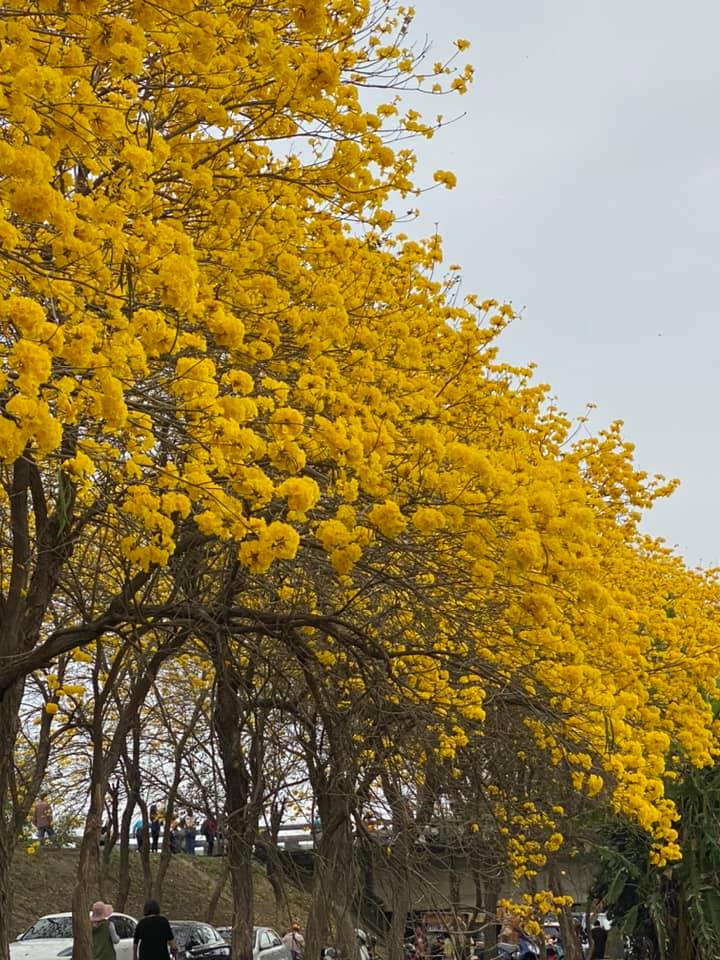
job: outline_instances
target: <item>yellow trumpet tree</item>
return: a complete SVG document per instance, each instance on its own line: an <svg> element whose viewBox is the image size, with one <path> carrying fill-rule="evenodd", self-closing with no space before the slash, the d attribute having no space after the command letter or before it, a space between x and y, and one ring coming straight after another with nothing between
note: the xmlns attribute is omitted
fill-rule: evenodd
<svg viewBox="0 0 720 960"><path fill-rule="evenodd" d="M443 258L439 238L415 242L393 227L392 198L413 194L413 155L404 138L433 132L399 95L409 84L463 92L472 72L447 61L423 68L425 51L413 52L410 8L352 0L163 0L9 0L0 17L0 450L2 481L0 508L0 960L7 958L8 868L14 834L7 810L11 762L24 677L62 654L126 627L140 631L152 655L151 627L242 644L243 636L298 637L317 668L359 663L359 650L385 666L393 696L433 713L428 747L448 762L481 730L488 697L512 685L549 708L522 721L553 763L563 761L575 789L609 794L653 834L657 862L676 856L672 806L662 795L668 753L674 749L707 764L718 750L706 697L719 672L716 585L640 538L635 513L665 489L637 474L615 431L572 450L567 420L545 405L545 390L496 362L494 341L513 311L492 301L455 306L453 287L437 275ZM88 929L77 887L75 960L87 960ZM57 629L47 615L52 603L65 604L75 619ZM385 88L388 102L365 103L363 86ZM87 556L98 575L86 599ZM216 590L194 589L219 570ZM452 174L438 170L435 181L451 188Z"/></svg>
<svg viewBox="0 0 720 960"><path fill-rule="evenodd" d="M303 470L310 444L328 446L331 459L361 461L382 416L336 428L349 440L329 438L346 398L347 364L368 363L374 335L362 319L366 308L378 317L395 298L377 242L350 231L351 221L375 236L392 222L382 205L392 190L411 190L412 151L388 147L384 133L430 133L413 110L400 116L394 92L418 71L417 59L403 44L412 13L354 3L126 2L22 1L4 7L0 21L0 117L0 358L3 557L0 800L3 805L0 898L0 957L6 955L9 896L6 871L14 839L6 804L23 677L63 653L137 618L138 590L149 591L157 569L182 552L176 531L191 519L197 536L219 536L235 543L241 564L255 576L299 550L298 521L319 497L318 485ZM46 615L52 600L82 580L82 538L105 548L105 608L94 603L74 624L53 630ZM389 88L388 102L366 110L357 91L368 81ZM429 72L461 91L470 75L442 64ZM321 416L325 392L339 395ZM333 348L343 352L343 369L332 358ZM366 292L383 290L374 306Z"/></svg>

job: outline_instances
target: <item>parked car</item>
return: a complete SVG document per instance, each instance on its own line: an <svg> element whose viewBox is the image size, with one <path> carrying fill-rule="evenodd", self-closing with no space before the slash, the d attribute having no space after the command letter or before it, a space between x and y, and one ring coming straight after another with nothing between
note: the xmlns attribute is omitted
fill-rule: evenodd
<svg viewBox="0 0 720 960"><path fill-rule="evenodd" d="M253 927L253 960L267 960L291 960L291 953L288 947L283 944L281 938L274 929L267 927ZM232 928L224 926L216 928L218 932L229 945L232 941Z"/></svg>
<svg viewBox="0 0 720 960"><path fill-rule="evenodd" d="M253 939L253 960L291 960L291 953L288 947L282 941L279 935L274 929L267 927L255 927Z"/></svg>
<svg viewBox="0 0 720 960"><path fill-rule="evenodd" d="M58 957L67 958L72 956L73 939L72 930L72 913L58 913L44 916L40 918L14 941L10 945L10 960L54 960ZM121 940L115 947L117 960L132 960L133 938L136 925L135 919L125 914L115 913L110 917Z"/></svg>
<svg viewBox="0 0 720 960"><path fill-rule="evenodd" d="M171 920L170 923L178 950L178 960L198 960L212 957L220 959L230 957L230 946L216 929L208 924L196 921L179 921Z"/></svg>

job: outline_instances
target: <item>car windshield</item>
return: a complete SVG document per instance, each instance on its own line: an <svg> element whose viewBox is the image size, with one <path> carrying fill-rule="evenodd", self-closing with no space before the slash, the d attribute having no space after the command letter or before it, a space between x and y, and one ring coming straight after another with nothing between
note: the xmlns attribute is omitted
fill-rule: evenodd
<svg viewBox="0 0 720 960"><path fill-rule="evenodd" d="M216 942L221 939L213 927L209 925L196 923L171 922L171 927L173 931L177 945L181 949L185 949L190 940L196 945Z"/></svg>
<svg viewBox="0 0 720 960"><path fill-rule="evenodd" d="M22 940L54 938L72 938L72 917L69 916L65 917L45 917L40 919L23 934Z"/></svg>

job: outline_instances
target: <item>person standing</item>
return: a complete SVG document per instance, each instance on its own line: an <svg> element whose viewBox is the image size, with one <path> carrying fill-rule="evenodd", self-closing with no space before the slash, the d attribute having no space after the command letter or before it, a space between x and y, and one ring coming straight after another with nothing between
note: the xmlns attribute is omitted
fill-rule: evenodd
<svg viewBox="0 0 720 960"><path fill-rule="evenodd" d="M421 960L427 956L428 950L428 941L426 932L424 926L419 923L415 925L414 932L414 936L415 956Z"/></svg>
<svg viewBox="0 0 720 960"><path fill-rule="evenodd" d="M301 928L299 923L296 921L292 923L291 928L282 939L283 944L290 950L292 960L301 960L304 950L305 943L304 938L301 932Z"/></svg>
<svg viewBox="0 0 720 960"><path fill-rule="evenodd" d="M144 841L145 833L143 816L139 816L133 824L133 834L135 838L137 850L140 851L141 848Z"/></svg>
<svg viewBox="0 0 720 960"><path fill-rule="evenodd" d="M192 813L188 811L185 816L185 839L184 844L186 853L190 855L195 855L196 824L195 819Z"/></svg>
<svg viewBox="0 0 720 960"><path fill-rule="evenodd" d="M152 805L149 812L150 818L151 850L153 852L158 852L159 841L161 828L162 818L157 806L156 805Z"/></svg>
<svg viewBox="0 0 720 960"><path fill-rule="evenodd" d="M172 929L168 920L160 914L160 907L157 900L146 900L144 907L144 916L138 923L135 930L133 944L133 960L168 960L168 953L177 958L177 947Z"/></svg>
<svg viewBox="0 0 720 960"><path fill-rule="evenodd" d="M217 835L217 822L212 814L206 818L201 827L201 831L206 840L206 850L207 856L212 856Z"/></svg>
<svg viewBox="0 0 720 960"><path fill-rule="evenodd" d="M513 917L506 917L502 925L498 939L497 946L501 951L508 953L513 953L514 949L519 947L520 939L520 929L518 921Z"/></svg>
<svg viewBox="0 0 720 960"><path fill-rule="evenodd" d="M535 960L537 953L531 940L522 928L521 928L519 932L518 947L519 945L519 960Z"/></svg>
<svg viewBox="0 0 720 960"><path fill-rule="evenodd" d="M37 831L39 842L43 845L46 839L50 839L54 836L52 808L48 800L48 795L44 792L36 802L33 810L32 823L35 827Z"/></svg>
<svg viewBox="0 0 720 960"><path fill-rule="evenodd" d="M119 943L119 937L110 918L114 912L112 905L97 901L92 906L90 917L92 928L93 960L115 960L115 945Z"/></svg>
<svg viewBox="0 0 720 960"><path fill-rule="evenodd" d="M171 854L178 854L182 852L183 832L177 819L172 819L170 827L170 850Z"/></svg>
<svg viewBox="0 0 720 960"><path fill-rule="evenodd" d="M608 932L602 926L597 918L594 922L590 932L590 936L592 944L591 960L603 960L605 957L606 946L608 937Z"/></svg>

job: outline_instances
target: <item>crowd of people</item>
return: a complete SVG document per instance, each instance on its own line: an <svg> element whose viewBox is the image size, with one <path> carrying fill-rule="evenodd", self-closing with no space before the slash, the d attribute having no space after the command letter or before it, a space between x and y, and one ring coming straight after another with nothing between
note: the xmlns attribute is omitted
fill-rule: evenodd
<svg viewBox="0 0 720 960"><path fill-rule="evenodd" d="M178 949L170 922L161 913L158 901L150 899L145 902L142 919L138 923L135 929L133 941L133 960L176 960ZM120 941L112 920L114 909L111 904L98 901L92 905L90 917L92 929L93 960L116 960L115 947ZM305 942L299 921L294 921L282 940L290 952L291 960L302 960L305 947Z"/></svg>
<svg viewBox="0 0 720 960"><path fill-rule="evenodd" d="M168 835L170 852L174 854L185 853L193 856L196 851L198 833L204 838L205 852L208 856L214 855L219 838L217 818L210 813L203 819L198 829L198 819L192 811L188 810L178 818L173 817L170 821ZM163 828L166 824L166 815L156 804L149 808L148 823L140 816L133 825L133 832L138 849L141 849L146 840L148 832L151 852L158 852Z"/></svg>
<svg viewBox="0 0 720 960"><path fill-rule="evenodd" d="M170 819L168 835L170 853L195 855L198 832L204 838L206 855L222 852L222 839L215 816L209 813L199 825L193 810L187 810L181 817ZM482 938L471 939L458 954L456 938L442 931L429 938L423 924L417 924L407 953L415 960L483 960L484 951ZM499 950L522 960L536 960L540 948L516 920L510 918L499 927L497 944ZM93 941L99 951L94 960L113 960L114 950L109 947L118 942L111 922L112 906L98 902L92 907ZM167 817L161 807L154 803L149 807L147 823L144 817L137 818L131 828L139 851L149 841L151 852L158 852ZM584 937L580 925L576 924L575 934L584 956L589 960L604 960L608 935L607 930L595 919L588 937ZM47 793L43 792L33 806L32 823L36 830L39 842L43 844L54 836L53 812ZM294 960L302 960L304 942L299 923L294 922L283 939ZM559 935L546 935L544 948L546 960L564 960L565 953ZM104 825L103 834L109 833L109 825ZM154 960L149 956L144 958L141 951L140 960ZM154 900L145 905L156 906Z"/></svg>
<svg viewBox="0 0 720 960"><path fill-rule="evenodd" d="M192 856L196 852L198 833L204 838L205 854L210 856L221 852L222 842L216 817L210 812L198 824L198 819L192 810L188 810L181 816L172 818L169 824L168 841L171 854L185 853ZM151 852L158 852L161 846L161 839L167 818L160 805L154 804L149 807L147 823L143 816L137 817L132 826L132 834L139 850L145 843L149 842ZM55 837L53 812L47 793L43 792L33 806L31 821L40 844L44 844ZM105 841L110 832L110 823L104 823L101 833L101 844Z"/></svg>
<svg viewBox="0 0 720 960"><path fill-rule="evenodd" d="M410 960L486 960L485 938L480 930L473 933L463 926L461 917L454 917L454 923L462 925L452 933L446 930L441 930L428 934L424 924L416 924L412 938L406 943L406 955ZM497 938L496 947L491 950L492 957L502 956L514 960L565 960L566 953L556 924L551 924L540 939L529 935L515 918L509 916L504 923L498 923L496 927ZM585 937L582 926L576 921L570 935L576 937L577 945L584 960L605 960L608 932L596 919Z"/></svg>

